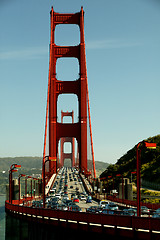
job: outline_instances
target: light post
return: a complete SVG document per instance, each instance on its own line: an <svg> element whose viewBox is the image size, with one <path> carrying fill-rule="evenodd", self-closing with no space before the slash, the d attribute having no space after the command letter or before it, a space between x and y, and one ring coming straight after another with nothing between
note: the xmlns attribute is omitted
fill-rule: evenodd
<svg viewBox="0 0 160 240"><path fill-rule="evenodd" d="M122 180L122 201L123 203L124 195L124 187L123 174L118 174L115 176L121 176Z"/></svg>
<svg viewBox="0 0 160 240"><path fill-rule="evenodd" d="M20 203L21 196L20 192L21 192L20 182L20 178L23 177L27 176L24 174L20 174L18 177L19 191L19 201Z"/></svg>
<svg viewBox="0 0 160 240"><path fill-rule="evenodd" d="M31 179L31 200L32 198L32 177Z"/></svg>
<svg viewBox="0 0 160 240"><path fill-rule="evenodd" d="M103 190L102 190L104 194L104 200L105 198L105 189L106 191L105 187L105 183L106 177L102 177L104 178L100 178L100 181L104 181L102 182L103 188Z"/></svg>
<svg viewBox="0 0 160 240"><path fill-rule="evenodd" d="M25 198L27 198L27 179L29 178L33 178L30 176L26 176L25 179ZM32 184L31 187L32 188ZM32 191L32 189L30 190Z"/></svg>
<svg viewBox="0 0 160 240"><path fill-rule="evenodd" d="M45 166L46 162L50 161L49 156L46 156L43 160L43 173L42 171L43 175L43 208L45 208Z"/></svg>
<svg viewBox="0 0 160 240"><path fill-rule="evenodd" d="M34 182L34 199L35 197L36 190L35 181L38 180L37 178L33 178Z"/></svg>
<svg viewBox="0 0 160 240"><path fill-rule="evenodd" d="M141 212L140 203L141 199L140 192L140 161L141 151L143 148L147 148L154 149L156 148L156 143L149 143L145 141L142 141L138 143L136 147L137 164L137 215L138 217L141 216Z"/></svg>
<svg viewBox="0 0 160 240"><path fill-rule="evenodd" d="M9 171L9 202L12 203L13 188L12 177L12 172L16 172L19 170L14 168L21 168L21 165L16 164L12 164Z"/></svg>

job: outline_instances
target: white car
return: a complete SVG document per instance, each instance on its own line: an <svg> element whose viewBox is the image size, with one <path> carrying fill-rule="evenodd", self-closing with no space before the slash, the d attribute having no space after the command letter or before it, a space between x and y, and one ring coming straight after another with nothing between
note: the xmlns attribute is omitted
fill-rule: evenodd
<svg viewBox="0 0 160 240"><path fill-rule="evenodd" d="M55 197L58 197L56 198L61 199L61 194L57 193L56 195L55 193Z"/></svg>
<svg viewBox="0 0 160 240"><path fill-rule="evenodd" d="M86 197L84 196L80 196L79 199L81 200L85 200L86 202Z"/></svg>
<svg viewBox="0 0 160 240"><path fill-rule="evenodd" d="M105 208L106 206L106 204L107 206L109 202L105 200L101 200L103 201L100 201L99 205L101 208Z"/></svg>
<svg viewBox="0 0 160 240"><path fill-rule="evenodd" d="M64 196L63 199L64 200L69 200L69 197L68 196Z"/></svg>

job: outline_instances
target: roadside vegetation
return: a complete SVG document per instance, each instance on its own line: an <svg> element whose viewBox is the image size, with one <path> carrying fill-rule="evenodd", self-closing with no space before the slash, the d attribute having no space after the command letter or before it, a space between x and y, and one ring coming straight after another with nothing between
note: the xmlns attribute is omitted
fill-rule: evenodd
<svg viewBox="0 0 160 240"><path fill-rule="evenodd" d="M146 141L156 143L157 145L156 149L143 149L141 152L141 178L146 181L149 182L157 183L157 185L160 184L160 135L156 135L158 136L151 137L145 140ZM117 161L115 164L110 164L106 169L101 175L100 177L104 177L110 175L123 174L123 176L132 179L134 182L136 179L136 174L132 174L132 176L131 177L131 173L136 171L136 146L133 147L133 148L129 150L126 154L119 159Z"/></svg>
<svg viewBox="0 0 160 240"><path fill-rule="evenodd" d="M141 194L141 198L143 202L159 203L160 201L160 147L160 135L156 135L158 136L150 137L144 140L152 143L156 143L157 145L156 149L142 149L141 154L141 187L142 185ZM136 173L135 175L136 169L136 144L135 146L119 159L117 161L115 164L110 164L106 169L100 176L102 178L110 176L113 176L115 181L115 187L119 188L118 187L118 185L120 180L115 176L118 174L123 175L124 178L129 178L131 183L133 183L134 187L133 189L134 199L136 199ZM111 183L112 179L108 181Z"/></svg>

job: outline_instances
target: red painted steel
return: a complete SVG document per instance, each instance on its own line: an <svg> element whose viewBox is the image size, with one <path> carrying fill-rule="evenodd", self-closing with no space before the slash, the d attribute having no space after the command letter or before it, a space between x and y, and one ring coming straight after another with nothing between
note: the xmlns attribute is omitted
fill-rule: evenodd
<svg viewBox="0 0 160 240"><path fill-rule="evenodd" d="M63 137L74 137L77 139L79 152L79 167L81 171L87 172L87 78L86 74L85 53L84 28L84 13L82 7L80 12L75 14L63 14L54 12L52 7L51 14L51 36L50 49L49 84L50 82L49 91L49 152L49 156L53 161L49 163L50 165L51 174L56 173L57 171L57 166L58 144L59 140ZM79 104L79 122L77 123L69 124L57 123L57 103L58 95L65 93L75 94L78 96ZM57 24L78 24L80 28L80 44L77 46L57 46L54 41L55 29ZM74 57L79 60L80 72L80 78L75 81L61 81L56 79L56 65L57 59L62 57Z"/></svg>
<svg viewBox="0 0 160 240"><path fill-rule="evenodd" d="M160 228L159 219L151 218L150 217L146 218L131 216L110 215L108 214L95 214L83 212L79 212L65 211L55 210L40 208L34 208L23 206L22 206L11 204L10 204L7 200L5 204L6 210L16 211L15 212L26 214L30 214L32 218L34 216L40 216L44 217L61 219L70 220L78 222L84 222L88 224L99 224L99 228L105 225L108 225L118 227L131 228L132 230L137 229L142 229L152 231L160 231ZM18 205L18 200L17 203Z"/></svg>
<svg viewBox="0 0 160 240"><path fill-rule="evenodd" d="M137 206L137 202L133 200L131 200L123 199L123 200L118 198L114 196L107 196L107 199L111 201L117 202L118 203L122 203L126 205L127 206L135 206L135 207ZM146 203L141 203L141 205L148 207L150 209L156 210L156 209L160 208L160 204L156 203L158 204Z"/></svg>
<svg viewBox="0 0 160 240"><path fill-rule="evenodd" d="M140 216L141 214L141 200L140 185L140 173L141 165L140 160L141 152L142 148L156 148L156 143L149 143L145 141L142 141L138 143L136 147L136 155L137 161L136 159L137 165L137 216Z"/></svg>
<svg viewBox="0 0 160 240"><path fill-rule="evenodd" d="M68 158L69 159L71 159L72 167L76 166L75 165L75 139L72 137L64 137L62 138L61 139L61 146L60 150L61 148L60 164L62 167L64 164L64 160ZM63 123L63 117L68 116L72 117L72 125L74 122L74 114L73 110L72 112L65 112L61 111L61 123ZM64 143L66 142L70 142L71 144L71 153L64 153Z"/></svg>

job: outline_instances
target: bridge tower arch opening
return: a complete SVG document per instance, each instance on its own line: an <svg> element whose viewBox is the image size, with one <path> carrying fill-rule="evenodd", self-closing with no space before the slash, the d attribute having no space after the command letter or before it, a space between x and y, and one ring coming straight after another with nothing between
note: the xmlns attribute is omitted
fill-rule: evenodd
<svg viewBox="0 0 160 240"><path fill-rule="evenodd" d="M72 167L76 166L75 165L75 139L72 137L62 137L60 141L61 141L60 146L60 153L61 151L60 158L60 165L63 166L64 164L64 160L67 159L71 159ZM61 111L61 123L63 123L63 118L66 117L71 117L72 121L71 122L73 125L74 121L74 114L73 110L72 112L65 112ZM70 143L70 150L69 152L63 151L65 150L64 147L66 144L66 143Z"/></svg>

